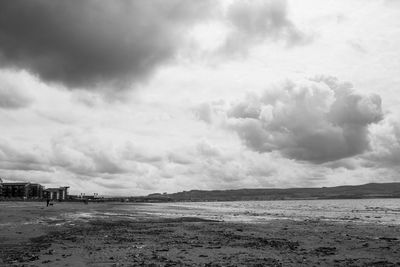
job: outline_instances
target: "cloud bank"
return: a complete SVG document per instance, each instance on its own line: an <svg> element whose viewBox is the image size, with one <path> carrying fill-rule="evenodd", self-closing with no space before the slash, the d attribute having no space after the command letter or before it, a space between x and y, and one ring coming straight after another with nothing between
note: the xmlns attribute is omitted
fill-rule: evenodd
<svg viewBox="0 0 400 267"><path fill-rule="evenodd" d="M400 170L400 122L398 114L392 113L387 116L382 122L371 129L372 134L371 137L372 149L364 158L368 161L370 165L375 166L383 166L388 168Z"/></svg>
<svg viewBox="0 0 400 267"><path fill-rule="evenodd" d="M0 109L7 109L12 110L24 108L29 106L33 101L32 97L28 91L26 87L28 87L26 82L22 81L16 82L14 79L15 77L9 73L0 73Z"/></svg>
<svg viewBox="0 0 400 267"><path fill-rule="evenodd" d="M356 93L348 83L340 83L337 79L330 77L320 77L301 84L289 82L282 88L265 92L262 96L250 95L244 100L233 105L226 112L226 123L229 128L236 131L245 144L253 150L260 152L280 151L284 155L293 159L321 163L353 156L364 152L370 148L369 135L369 126L380 121L383 117L380 97L376 95L363 95Z"/></svg>
<svg viewBox="0 0 400 267"><path fill-rule="evenodd" d="M221 50L225 53L238 52L245 53L249 46L268 40L278 41L283 40L287 46L292 46L301 44L307 42L310 38L304 33L298 29L288 16L287 1L276 0L260 1L239 0L235 2L229 7L226 15L230 32Z"/></svg>
<svg viewBox="0 0 400 267"><path fill-rule="evenodd" d="M135 195L166 191L170 192L193 189L216 189L262 187L325 186L399 180L400 164L400 132L398 88L399 37L399 11L379 3L369 4L360 12L360 2L352 1L328 5L320 1L250 0L205 1L183 0L119 0L111 1L89 0L5 0L0 2L0 124L2 128L0 139L0 177L7 181L33 181L49 186L71 185L71 192ZM357 88L329 77L319 77L301 82L288 82L262 91L265 85L279 80L312 77L316 73L328 73L351 80ZM240 98L249 88L255 92L244 98ZM359 92L379 92L380 96L363 94ZM367 35L358 25L363 25L371 32ZM310 33L317 36L309 43ZM369 56L361 53L364 48Z"/></svg>
<svg viewBox="0 0 400 267"><path fill-rule="evenodd" d="M53 82L59 82L69 87L92 87L107 83L117 84L123 86L132 81L140 81L146 78L155 68L173 57L183 40L183 34L188 27L210 12L211 1L176 0L167 1L155 0L116 0L112 1L86 0L73 1L51 0L28 1L20 0L6 0L0 2L0 62L3 67L25 69L37 75L43 80Z"/></svg>
<svg viewBox="0 0 400 267"><path fill-rule="evenodd" d="M7 85L0 85L0 108L9 109L17 109L27 107L32 101L32 99L27 96L17 89L10 87Z"/></svg>

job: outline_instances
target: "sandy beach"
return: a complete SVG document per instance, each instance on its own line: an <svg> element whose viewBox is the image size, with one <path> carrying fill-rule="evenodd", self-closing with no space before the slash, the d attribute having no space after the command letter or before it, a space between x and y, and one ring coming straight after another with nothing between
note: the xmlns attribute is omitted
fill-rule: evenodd
<svg viewBox="0 0 400 267"><path fill-rule="evenodd" d="M274 220L263 223L238 223L215 221L191 217L165 218L144 214L139 209L128 216L117 211L122 211L126 204L110 203L105 204L57 203L50 207L45 207L45 203L34 202L28 203L21 202L11 203L0 202L0 266L7 266L400 266L400 226L392 225L364 224L349 222L344 223L315 220L298 221L290 220Z"/></svg>

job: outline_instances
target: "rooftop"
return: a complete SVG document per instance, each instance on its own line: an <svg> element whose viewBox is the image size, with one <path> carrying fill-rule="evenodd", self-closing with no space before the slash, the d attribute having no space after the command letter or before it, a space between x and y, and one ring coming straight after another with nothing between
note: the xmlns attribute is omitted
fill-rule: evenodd
<svg viewBox="0 0 400 267"><path fill-rule="evenodd" d="M18 183L2 183L2 185L22 185L20 186L24 185L26 185L24 186L31 184L28 182L18 182L20 183L16 182Z"/></svg>

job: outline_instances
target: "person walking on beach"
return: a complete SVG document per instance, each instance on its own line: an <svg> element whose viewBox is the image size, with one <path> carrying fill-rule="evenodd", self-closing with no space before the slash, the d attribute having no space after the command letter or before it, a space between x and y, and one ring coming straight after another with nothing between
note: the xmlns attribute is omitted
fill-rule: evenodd
<svg viewBox="0 0 400 267"><path fill-rule="evenodd" d="M48 198L46 200L47 206L48 208L50 201L50 199Z"/></svg>

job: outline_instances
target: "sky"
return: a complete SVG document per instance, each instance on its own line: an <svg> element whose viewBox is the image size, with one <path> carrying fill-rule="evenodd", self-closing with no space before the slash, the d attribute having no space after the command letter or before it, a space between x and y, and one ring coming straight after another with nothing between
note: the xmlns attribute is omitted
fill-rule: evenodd
<svg viewBox="0 0 400 267"><path fill-rule="evenodd" d="M47 187L69 186L72 194L90 194L135 196L158 192L175 192L194 189L210 190L219 189L312 187L363 184L373 182L400 182L400 41L400 2L393 0L287 0L117 0L111 1L89 0L39 0L35 1L2 0L0 6L0 177L6 182L23 181L39 183Z"/></svg>

